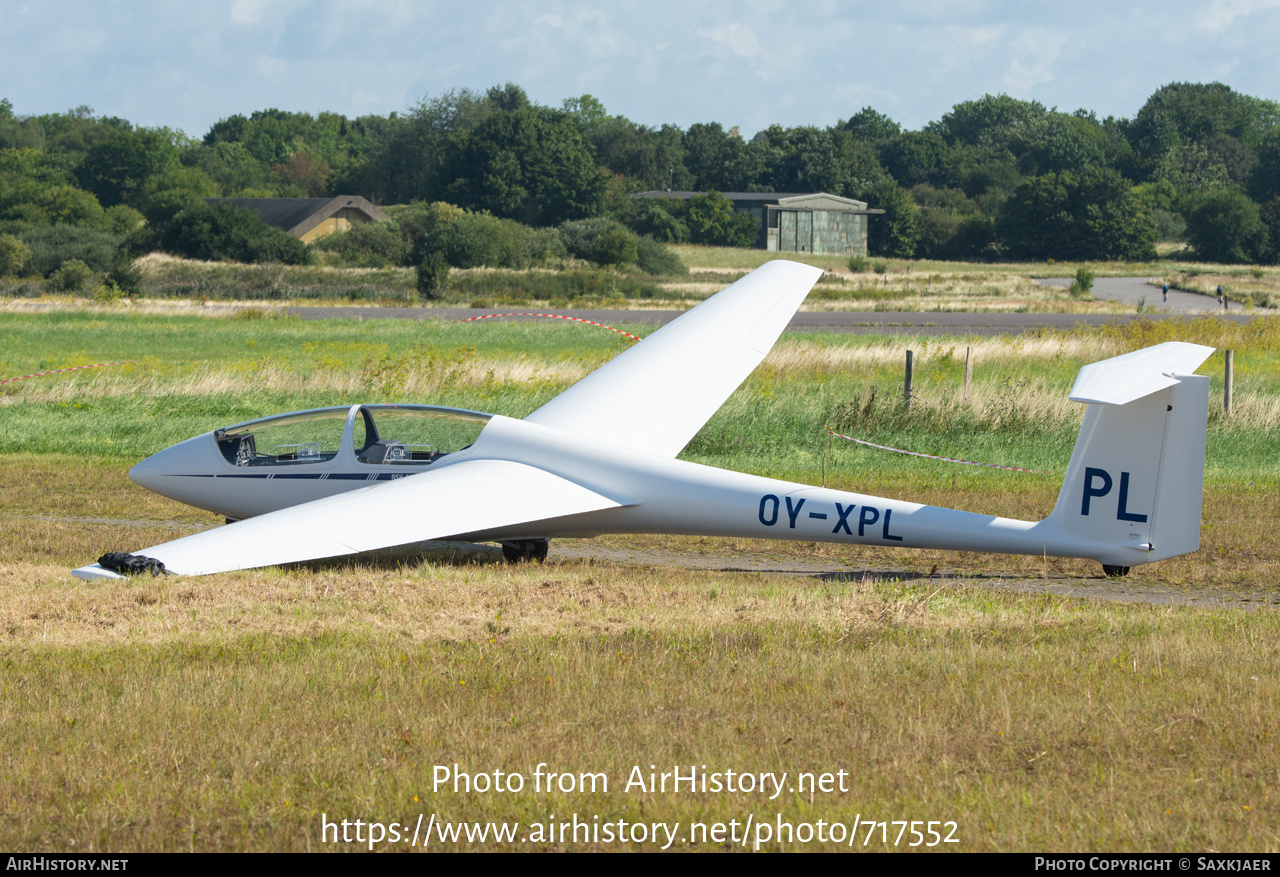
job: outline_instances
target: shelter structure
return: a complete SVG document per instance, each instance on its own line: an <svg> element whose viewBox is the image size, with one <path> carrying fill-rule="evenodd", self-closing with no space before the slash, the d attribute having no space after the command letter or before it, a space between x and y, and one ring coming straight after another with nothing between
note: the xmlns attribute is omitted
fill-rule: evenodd
<svg viewBox="0 0 1280 877"><path fill-rule="evenodd" d="M759 225L755 248L776 252L827 253L845 255L867 255L868 218L872 215L883 214L884 210L868 208L868 203L825 193L752 193L730 192L722 193L733 205L735 211L749 212ZM689 191L655 190L641 193L635 197L689 199L705 193Z"/></svg>
<svg viewBox="0 0 1280 877"><path fill-rule="evenodd" d="M338 196L330 198L212 198L204 199L209 203L229 202L238 207L253 210L265 224L279 228L307 243L335 232L346 231L355 224L384 221L390 217L362 196Z"/></svg>

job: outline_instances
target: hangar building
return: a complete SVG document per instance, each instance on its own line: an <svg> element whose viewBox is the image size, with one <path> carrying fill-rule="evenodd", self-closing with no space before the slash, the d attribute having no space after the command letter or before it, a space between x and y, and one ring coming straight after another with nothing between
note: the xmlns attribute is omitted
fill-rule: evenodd
<svg viewBox="0 0 1280 877"><path fill-rule="evenodd" d="M758 232L755 247L772 252L803 252L823 254L867 255L867 225L869 216L885 212L878 209L869 209L867 203L825 193L749 193L731 192L722 194L733 204L735 211L749 212L758 223ZM704 192L656 190L640 193L635 197L690 199Z"/></svg>

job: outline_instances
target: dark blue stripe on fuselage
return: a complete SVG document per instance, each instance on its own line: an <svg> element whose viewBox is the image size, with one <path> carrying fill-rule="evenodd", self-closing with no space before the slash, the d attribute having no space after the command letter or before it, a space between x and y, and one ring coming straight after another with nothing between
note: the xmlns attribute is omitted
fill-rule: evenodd
<svg viewBox="0 0 1280 877"><path fill-rule="evenodd" d="M185 477L248 479L325 480L387 481L405 477L415 472L389 473L302 473L261 472L263 473L205 474L194 474L172 475L168 477Z"/></svg>

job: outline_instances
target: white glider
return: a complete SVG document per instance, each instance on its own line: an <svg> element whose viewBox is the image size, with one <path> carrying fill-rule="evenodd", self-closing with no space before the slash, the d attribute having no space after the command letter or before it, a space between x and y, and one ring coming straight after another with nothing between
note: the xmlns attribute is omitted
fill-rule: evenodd
<svg viewBox="0 0 1280 877"><path fill-rule="evenodd" d="M1083 367L1070 398L1089 405L1054 511L1044 521L1020 521L792 483L680 461L675 456L763 359L822 272L810 266L777 260L763 266L626 351L522 420L453 409L406 405L359 405L279 415L207 433L160 452L135 466L129 477L151 490L226 516L235 523L138 551L175 574L198 575L322 558L439 539L501 542L509 559L545 558L548 539L616 533L692 534L1090 558L1116 576L1130 567L1196 551L1199 543L1209 378L1192 374L1214 349L1172 341ZM117 572L96 564L73 571L80 578L117 577Z"/></svg>

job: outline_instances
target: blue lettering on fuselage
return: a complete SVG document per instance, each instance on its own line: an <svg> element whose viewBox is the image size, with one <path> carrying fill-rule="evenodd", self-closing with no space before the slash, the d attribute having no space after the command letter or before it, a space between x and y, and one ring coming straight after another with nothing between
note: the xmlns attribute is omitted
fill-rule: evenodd
<svg viewBox="0 0 1280 877"><path fill-rule="evenodd" d="M780 499L777 495L767 494L761 497L758 510L758 517L761 524L769 528L778 524L784 503L790 529L796 529L806 498L794 500L790 496ZM866 527L881 524L880 538L889 541L904 541L904 537L890 533L892 510L868 506L862 506L856 520L858 528L858 537L866 538ZM845 505L839 502L834 502L836 522L831 534L854 535L850 525L850 518L859 507L855 504ZM830 516L828 512L809 510L806 515L810 519L826 521Z"/></svg>
<svg viewBox="0 0 1280 877"><path fill-rule="evenodd" d="M848 517L857 506L853 503L846 508L838 502L836 502L835 506L839 520L832 531L833 535L843 529L844 533L853 536L848 524Z"/></svg>

